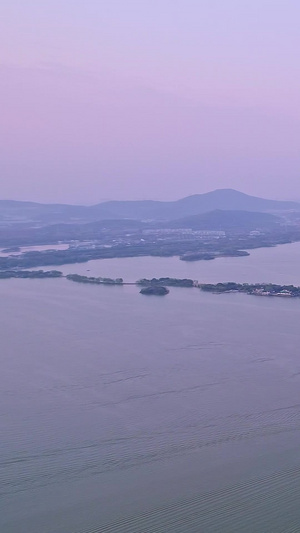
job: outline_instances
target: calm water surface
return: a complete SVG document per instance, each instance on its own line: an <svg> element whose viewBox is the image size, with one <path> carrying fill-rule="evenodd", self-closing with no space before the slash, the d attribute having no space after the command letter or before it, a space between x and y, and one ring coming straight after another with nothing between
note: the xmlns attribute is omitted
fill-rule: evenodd
<svg viewBox="0 0 300 533"><path fill-rule="evenodd" d="M113 277L122 277L127 281L133 282L142 277L187 277L198 280L204 283L210 283L230 281L255 283L256 282L270 282L282 284L291 284L300 285L300 242L269 248L250 250L250 256L221 258L210 261L204 261L190 262L180 261L178 257L161 258L157 257L142 257L94 260L84 263L72 264L53 267L62 270L65 274L72 273L94 276Z"/></svg>
<svg viewBox="0 0 300 533"><path fill-rule="evenodd" d="M300 300L268 299L237 294L219 295L206 294L196 289L172 289L167 298L143 297L134 286L119 287L89 286L56 279L50 280L4 280L0 286L1 305L0 336L1 341L0 406L1 439L0 444L1 497L0 502L0 533L182 532L263 533L295 532L300 530L300 356ZM266 258L262 261L259 281L267 280L300 283L299 245L289 263L280 247L266 252L279 251L277 264ZM175 259L161 259L161 268L154 258L141 258L132 263L132 277L176 274L164 268L175 263ZM240 280L255 273L251 258L239 258L240 278L236 277L237 271L211 272L212 278ZM208 276L208 268L220 269L218 261L189 265L178 261L178 269L185 267L185 275L190 276L189 269ZM120 272L99 271L99 275L130 275L128 260L119 260Z"/></svg>

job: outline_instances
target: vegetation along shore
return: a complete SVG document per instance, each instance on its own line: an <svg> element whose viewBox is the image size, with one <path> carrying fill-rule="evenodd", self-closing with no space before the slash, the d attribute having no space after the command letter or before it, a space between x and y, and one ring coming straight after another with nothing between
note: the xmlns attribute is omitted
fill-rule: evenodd
<svg viewBox="0 0 300 533"><path fill-rule="evenodd" d="M142 288L139 293L150 295L166 295L170 291L165 287L173 287L196 288L204 291L218 294L227 293L241 293L258 296L296 297L300 297L300 287L292 285L281 285L269 283L259 283L251 284L245 283L225 282L213 284L208 283L204 284L198 281L186 278L181 279L168 277L148 279L144 278L132 283L124 282L123 278L91 277L75 274L68 274L65 277L61 271L54 270L48 271L38 270L34 271L24 270L9 270L5 271L0 271L0 279L10 279L14 278L29 279L65 278L68 280L79 283L102 285L135 285Z"/></svg>

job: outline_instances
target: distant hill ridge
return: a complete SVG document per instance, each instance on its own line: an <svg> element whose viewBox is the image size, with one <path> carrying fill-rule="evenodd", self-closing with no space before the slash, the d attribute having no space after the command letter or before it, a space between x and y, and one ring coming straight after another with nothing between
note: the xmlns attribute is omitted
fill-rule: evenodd
<svg viewBox="0 0 300 533"><path fill-rule="evenodd" d="M90 206L59 204L43 204L32 202L25 202L9 200L0 200L0 222L15 223L29 223L48 224L62 222L78 222L117 219L150 220L156 221L163 220L174 220L217 210L230 211L245 211L265 213L279 213L283 211L300 211L300 203L287 201L270 200L252 196L232 189L219 189L206 193L189 196L176 201L165 202L148 200L142 201L109 201Z"/></svg>
<svg viewBox="0 0 300 533"><path fill-rule="evenodd" d="M178 228L189 228L195 230L246 230L250 231L262 228L273 228L282 222L281 218L270 213L248 211L236 210L219 210L219 209L204 213L174 220L172 220L167 223L168 227L173 229Z"/></svg>
<svg viewBox="0 0 300 533"><path fill-rule="evenodd" d="M0 223L0 247L22 246L36 244L45 244L59 241L82 240L97 240L102 231L109 232L123 233L140 232L144 230L156 231L161 230L174 230L183 229L217 231L222 231L234 233L248 233L254 230L273 231L283 223L282 217L269 213L229 210L225 211L215 210L209 212L173 220L148 222L131 219L112 219L72 223L61 222L49 224L16 225L4 226Z"/></svg>

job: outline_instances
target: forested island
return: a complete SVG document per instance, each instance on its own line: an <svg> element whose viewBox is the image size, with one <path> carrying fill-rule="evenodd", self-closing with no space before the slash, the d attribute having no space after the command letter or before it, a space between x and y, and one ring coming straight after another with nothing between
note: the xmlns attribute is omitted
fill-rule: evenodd
<svg viewBox="0 0 300 533"><path fill-rule="evenodd" d="M203 291L217 294L228 293L240 293L257 296L300 297L300 287L292 285L283 285L268 283L258 283L254 284L229 282L222 282L214 284L203 283L187 278L173 278L167 277L147 279L143 278L131 283L124 282L123 278L91 277L75 274L64 275L61 271L54 270L48 271L38 270L34 271L26 270L10 270L0 271L0 280L13 278L34 279L65 278L68 280L79 283L99 285L116 285L120 286L127 285L135 285L141 288L140 293L145 294L151 294L164 295L169 293L168 287L196 288Z"/></svg>
<svg viewBox="0 0 300 533"><path fill-rule="evenodd" d="M237 293L237 292L251 295L266 296L293 297L300 297L300 287L289 285L281 285L269 283L261 283L251 284L245 283L241 284L233 282L229 282L212 284L203 284L191 279L163 278L154 278L150 279L141 279L137 281L137 285L141 285L151 287L167 286L180 287L195 287L201 290L218 294L227 293Z"/></svg>
<svg viewBox="0 0 300 533"><path fill-rule="evenodd" d="M146 295L152 295L163 296L168 294L170 292L169 291L165 286L157 285L152 285L145 287L140 290L140 293Z"/></svg>
<svg viewBox="0 0 300 533"><path fill-rule="evenodd" d="M80 283L100 284L113 285L121 285L123 284L123 280L122 278L118 278L114 279L105 277L89 277L81 275L75 274L69 274L64 277L69 280Z"/></svg>
<svg viewBox="0 0 300 533"><path fill-rule="evenodd" d="M161 277L163 278L159 278L145 279L146 278L141 279L136 282L137 285L150 286L163 286L184 287L191 287L195 286L195 282L191 279L185 279L187 278L181 279L165 277Z"/></svg>
<svg viewBox="0 0 300 533"><path fill-rule="evenodd" d="M267 296L292 297L300 297L300 287L295 286L291 285L281 285L269 283L258 284L247 284L249 283L240 284L233 282L226 282L228 283L206 284L198 284L199 288L204 291L211 292L219 294L224 293L229 293L236 292L248 294L252 295Z"/></svg>

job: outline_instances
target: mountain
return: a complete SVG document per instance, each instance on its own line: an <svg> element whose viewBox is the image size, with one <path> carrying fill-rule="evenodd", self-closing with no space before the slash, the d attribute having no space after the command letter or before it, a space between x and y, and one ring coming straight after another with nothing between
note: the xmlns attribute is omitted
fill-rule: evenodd
<svg viewBox="0 0 300 533"><path fill-rule="evenodd" d="M151 201L111 201L89 206L58 204L41 204L32 202L0 201L0 225L27 224L34 226L61 223L80 223L100 220L117 219L151 220L155 221L162 220L173 220L216 210L231 210L279 213L283 211L300 211L300 204L295 202L268 200L248 195L232 189L221 189L207 193L190 196L176 201L165 202Z"/></svg>
<svg viewBox="0 0 300 533"><path fill-rule="evenodd" d="M263 229L269 229L273 228L281 222L281 218L272 214L266 213L235 210L230 210L226 211L220 210L215 210L210 212L191 216L180 219L172 220L167 223L168 228L187 228L195 230L238 230L249 231Z"/></svg>
<svg viewBox="0 0 300 533"><path fill-rule="evenodd" d="M295 202L280 201L264 199L248 195L232 189L220 189L208 193L189 196L177 201L169 202L140 201L130 202L123 202L113 201L91 207L101 217L104 209L108 212L115 218L156 219L174 219L211 211L216 210L242 210L260 212L275 212L296 210L300 210L300 204Z"/></svg>
<svg viewBox="0 0 300 533"><path fill-rule="evenodd" d="M237 210L263 212L272 212L296 210L300 210L300 204L296 202L284 201L270 200L248 195L244 193L231 189L219 189L205 194L189 196L178 201L177 204L179 204L181 209L184 209L194 212L194 214L211 211L218 209L223 210Z"/></svg>
<svg viewBox="0 0 300 533"><path fill-rule="evenodd" d="M18 224L43 225L61 222L74 222L78 221L89 220L90 207L64 204L43 204L32 202L26 202L6 200L0 200L0 222L2 225L7 224Z"/></svg>

